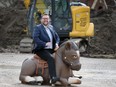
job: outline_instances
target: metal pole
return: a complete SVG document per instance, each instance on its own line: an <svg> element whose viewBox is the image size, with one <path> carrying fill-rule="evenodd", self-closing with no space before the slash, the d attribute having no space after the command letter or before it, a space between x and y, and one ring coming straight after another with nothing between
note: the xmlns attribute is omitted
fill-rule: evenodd
<svg viewBox="0 0 116 87"><path fill-rule="evenodd" d="M51 20L53 27L54 25L55 13L55 0L51 0L51 5L52 3L51 7L52 5L52 18L51 16L52 22Z"/></svg>
<svg viewBox="0 0 116 87"><path fill-rule="evenodd" d="M29 8L28 21L28 35L31 36L32 36L33 30L34 25L33 27L34 21L34 14L36 2L36 0L31 0L31 4Z"/></svg>

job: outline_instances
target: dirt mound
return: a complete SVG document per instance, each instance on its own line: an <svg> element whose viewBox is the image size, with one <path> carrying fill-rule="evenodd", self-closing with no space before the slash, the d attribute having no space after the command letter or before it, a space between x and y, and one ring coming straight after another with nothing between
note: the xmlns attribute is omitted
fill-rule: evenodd
<svg viewBox="0 0 116 87"><path fill-rule="evenodd" d="M116 8L109 8L109 10L106 10L108 11L102 13L96 17L95 17L90 20L94 23L95 27L95 36L91 39L90 44L92 46L88 47L87 52L87 54L93 54L97 55L95 54L99 55L97 54L101 55L99 54L105 55L112 54L116 54Z"/></svg>
<svg viewBox="0 0 116 87"><path fill-rule="evenodd" d="M23 5L18 3L16 5L12 7L13 6L7 7L0 7L0 46L4 48L7 48L7 46L15 45L19 45L19 41L21 40L22 36L22 30L25 28L26 24L26 10L25 10Z"/></svg>

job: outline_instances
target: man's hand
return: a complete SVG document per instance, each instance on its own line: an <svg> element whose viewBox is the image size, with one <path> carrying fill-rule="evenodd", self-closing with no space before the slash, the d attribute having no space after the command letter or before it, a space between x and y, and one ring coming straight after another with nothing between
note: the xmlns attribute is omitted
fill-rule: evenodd
<svg viewBox="0 0 116 87"><path fill-rule="evenodd" d="M51 42L47 42L46 45L48 48L51 44Z"/></svg>
<svg viewBox="0 0 116 87"><path fill-rule="evenodd" d="M56 46L54 50L55 51L57 51L59 47L57 43Z"/></svg>

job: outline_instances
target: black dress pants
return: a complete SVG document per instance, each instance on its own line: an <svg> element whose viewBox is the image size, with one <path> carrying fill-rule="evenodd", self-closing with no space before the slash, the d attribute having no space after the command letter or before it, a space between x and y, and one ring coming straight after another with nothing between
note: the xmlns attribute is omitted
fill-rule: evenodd
<svg viewBox="0 0 116 87"><path fill-rule="evenodd" d="M40 50L34 53L36 54L44 60L47 61L48 65L49 73L51 78L54 77L56 77L56 70L55 63L54 59L51 54L54 52L52 49L44 49Z"/></svg>

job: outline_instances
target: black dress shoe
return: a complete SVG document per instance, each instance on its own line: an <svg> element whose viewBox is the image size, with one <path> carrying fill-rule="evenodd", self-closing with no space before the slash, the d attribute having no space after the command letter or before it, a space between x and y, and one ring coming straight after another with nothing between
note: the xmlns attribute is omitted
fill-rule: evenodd
<svg viewBox="0 0 116 87"><path fill-rule="evenodd" d="M56 77L52 77L51 83L54 84L58 81L60 80L60 79Z"/></svg>

